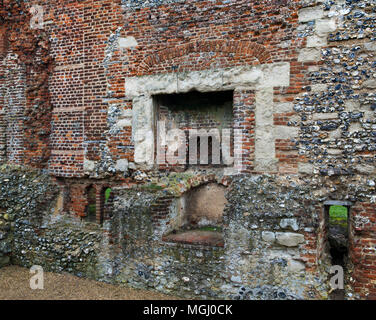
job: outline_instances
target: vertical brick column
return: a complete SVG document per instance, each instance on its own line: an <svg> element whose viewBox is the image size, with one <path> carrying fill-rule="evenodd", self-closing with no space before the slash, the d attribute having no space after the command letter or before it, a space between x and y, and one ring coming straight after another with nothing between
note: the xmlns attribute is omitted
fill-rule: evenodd
<svg viewBox="0 0 376 320"><path fill-rule="evenodd" d="M24 153L24 114L26 103L26 73L25 66L19 63L16 55L9 55L7 59L5 59L6 69L4 104L5 112L4 117L7 124L6 131L6 146L7 160L12 163L21 164L23 163Z"/></svg>
<svg viewBox="0 0 376 320"><path fill-rule="evenodd" d="M369 203L359 203L351 209L351 213L349 243L349 256L352 266L352 274L351 272L352 283L351 283L355 293L363 299L367 299L376 300L376 217L376 208L375 204Z"/></svg>
<svg viewBox="0 0 376 320"><path fill-rule="evenodd" d="M101 185L96 185L96 221L98 224L102 224L103 222L104 212L105 194L105 190L106 188Z"/></svg>
<svg viewBox="0 0 376 320"><path fill-rule="evenodd" d="M70 196L71 200L70 209L71 214L72 214L76 215L80 217L84 217L86 214L85 210L87 205L88 205L87 192L87 186L84 184L75 184L71 186L70 191Z"/></svg>
<svg viewBox="0 0 376 320"><path fill-rule="evenodd" d="M5 25L0 25L0 59L3 59L5 57L7 49L7 43L6 30Z"/></svg>
<svg viewBox="0 0 376 320"><path fill-rule="evenodd" d="M234 90L233 116L234 114L233 125L233 130L242 130L241 145L242 150L237 150L239 141L234 141L232 148L236 153L240 153L242 158L241 163L242 169L244 173L248 173L254 171L255 143L255 92L247 90Z"/></svg>
<svg viewBox="0 0 376 320"><path fill-rule="evenodd" d="M5 119L5 106L4 102L5 86L5 67L2 60L1 47L2 46L1 41L1 32L0 35L0 163L6 161L6 127L7 125Z"/></svg>

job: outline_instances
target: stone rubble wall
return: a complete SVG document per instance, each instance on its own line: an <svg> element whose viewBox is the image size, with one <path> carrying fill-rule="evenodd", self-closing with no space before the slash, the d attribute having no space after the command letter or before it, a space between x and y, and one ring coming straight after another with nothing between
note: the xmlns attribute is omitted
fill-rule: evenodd
<svg viewBox="0 0 376 320"><path fill-rule="evenodd" d="M53 200L56 192L49 176L42 175L38 172L23 167L11 165L2 165L0 168L0 186L1 190L0 199L0 267L14 262L13 258L17 255L18 249L17 242L20 241L19 250L28 250L26 244L21 242L25 239L16 235L16 230L22 226L29 224L34 234L37 230L32 227L38 228L43 215L53 204Z"/></svg>
<svg viewBox="0 0 376 320"><path fill-rule="evenodd" d="M1 188L0 203L0 267L13 264L29 268L35 265L41 265L45 271L60 272L69 272L78 276L83 276L99 280L101 276L100 269L97 265L97 257L100 251L103 232L98 224L82 224L78 218L67 215L61 215L62 204L59 200L59 187L51 177L37 170L33 170L23 167L11 165L1 165L0 170L0 184Z"/></svg>
<svg viewBox="0 0 376 320"><path fill-rule="evenodd" d="M78 218L64 213L58 187L48 176L19 167L1 166L2 203L0 248L2 266L11 263L27 267L40 264L46 271L69 272L78 276L139 288L151 289L191 298L272 299L326 299L329 289L327 280L330 264L324 242L325 231L322 226L324 201L329 198L347 198L357 204L353 209L353 234L350 239L354 255L347 284L347 298L362 298L369 285L358 290L360 283L368 284L371 273L365 259L372 259L371 241L364 241L363 235L372 235L374 224L366 216L374 211L374 205L368 205L367 195L373 188L365 177L354 177L351 184L344 185L345 177L321 177L317 179L291 177L285 178L272 175L235 177L228 185L226 196L228 200L224 215L223 233L225 243L224 247L216 247L163 242L159 225L171 220L172 211L168 211L163 221L153 217L160 211L153 211L153 206L167 195L153 184L148 188L114 188L111 200L106 206L106 219L102 227L95 223L85 223ZM170 186L169 192L178 191L185 183L183 178L175 177L176 183ZM171 196L176 197L190 189L184 188ZM198 185L193 178L191 184Z"/></svg>
<svg viewBox="0 0 376 320"><path fill-rule="evenodd" d="M299 10L301 31L307 38L306 48L300 54L300 61L317 61L318 65L313 65L308 68L307 79L309 83L304 94L296 99L294 109L301 119L298 146L300 157L304 160L299 165L299 173L313 175L317 180L319 176L325 177L325 181L337 181L338 185L328 188L323 187L314 192L323 195L332 192L327 198L334 200L351 200L354 204L350 209L350 223L349 252L350 262L347 283L356 297L375 299L374 271L375 255L374 249L375 227L373 218L375 207L375 172L376 125L375 120L376 102L374 69L376 65L375 41L376 5L375 1L322 1L324 3ZM352 187L344 193L338 193L342 183L348 184ZM359 196L354 196L352 189L359 190Z"/></svg>
<svg viewBox="0 0 376 320"><path fill-rule="evenodd" d="M306 92L295 101L294 109L301 117L300 128L300 138L298 143L299 155L306 159L306 163L300 164L300 173L319 173L324 175L347 174L355 173L375 175L375 120L376 96L374 90L374 69L376 61L375 48L375 35L376 8L374 1L337 1L335 2L325 2L324 5L302 9L299 16L304 27L301 31L307 38L307 48L302 50L300 56L300 61L317 61L317 65L308 67Z"/></svg>
<svg viewBox="0 0 376 320"><path fill-rule="evenodd" d="M228 196L232 200L225 213L224 234L225 248L175 243L168 243L161 241L161 237L155 237L155 229L151 212L152 206L164 193L138 190L122 190L114 191L116 195L112 205L113 217L108 221L111 225L109 236L114 246L113 255L113 281L127 284L137 288L150 288L186 297L209 298L255 299L301 299L326 298L325 272L310 271L306 273L306 252L305 247L309 247L309 238L305 239L303 219L292 218L291 208L285 208L286 213L278 215L281 227L273 221L260 222L269 233L255 223L260 223L259 214L249 214L250 208L244 208L251 203L244 193L250 195L251 188L258 190L261 181L241 178L240 181L235 181ZM259 196L259 202L275 206L279 205L278 200ZM302 201L302 196L295 190L291 190L296 192L297 201ZM260 215L265 209L260 206ZM273 198L275 192L268 194ZM311 221L305 222L311 226ZM307 219L311 218L307 212Z"/></svg>

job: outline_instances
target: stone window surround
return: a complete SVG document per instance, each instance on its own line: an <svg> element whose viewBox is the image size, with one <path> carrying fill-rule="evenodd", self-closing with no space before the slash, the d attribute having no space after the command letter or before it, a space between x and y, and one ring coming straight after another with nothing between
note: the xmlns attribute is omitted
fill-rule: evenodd
<svg viewBox="0 0 376 320"><path fill-rule="evenodd" d="M254 66L240 66L222 69L213 69L197 71L171 73L125 78L125 89L127 98L133 100L133 108L128 120L132 127L132 138L135 148L135 163L137 168L145 170L153 169L155 161L155 118L153 95L184 93L194 90L201 92L210 92L232 90L254 90L256 94L256 127L255 158L256 170L263 171L276 171L275 142L277 135L279 139L292 138L297 135L297 128L277 126L273 126L273 114L278 111L278 106L273 103L273 87L288 87L290 83L290 63L286 62L277 62L279 63L262 64ZM281 108L286 109L286 104L281 104ZM292 112L292 103L289 107Z"/></svg>

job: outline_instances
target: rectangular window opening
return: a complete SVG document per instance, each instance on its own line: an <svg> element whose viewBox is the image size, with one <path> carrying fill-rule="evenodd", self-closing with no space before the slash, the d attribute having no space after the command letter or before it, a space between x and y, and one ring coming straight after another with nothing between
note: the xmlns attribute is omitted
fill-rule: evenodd
<svg viewBox="0 0 376 320"><path fill-rule="evenodd" d="M233 91L209 92L205 93L194 91L188 93L178 94L166 94L154 96L154 102L156 106L156 120L158 123L156 126L156 158L168 167L181 167L186 170L191 167L225 167L226 160L233 157ZM178 130L181 134L180 138L176 138L177 143L161 143L159 139L161 131L160 125L162 123L167 139L171 139ZM178 158L177 163L172 163L166 152L172 146L175 150L174 157Z"/></svg>

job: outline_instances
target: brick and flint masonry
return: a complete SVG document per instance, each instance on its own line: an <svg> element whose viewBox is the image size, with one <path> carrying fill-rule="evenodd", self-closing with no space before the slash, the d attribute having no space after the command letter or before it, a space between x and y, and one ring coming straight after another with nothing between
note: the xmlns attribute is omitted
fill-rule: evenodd
<svg viewBox="0 0 376 320"><path fill-rule="evenodd" d="M332 249L337 246L345 249L340 262L344 271L343 299L376 299L376 233L376 155L375 2L370 0L316 1L312 0L274 1L91 0L77 1L40 0L35 4L25 1L3 0L0 15L0 265L42 266L45 271L64 272L104 282L157 291L186 298L254 300L277 299L331 299L330 270L337 262ZM346 235L331 239L330 207L336 205L346 208L348 216ZM205 161L189 161L203 157Z"/></svg>

